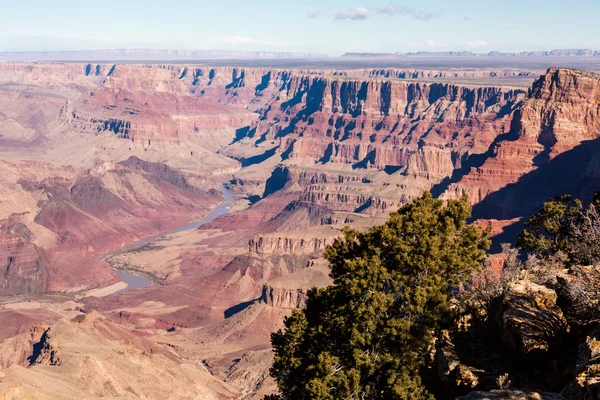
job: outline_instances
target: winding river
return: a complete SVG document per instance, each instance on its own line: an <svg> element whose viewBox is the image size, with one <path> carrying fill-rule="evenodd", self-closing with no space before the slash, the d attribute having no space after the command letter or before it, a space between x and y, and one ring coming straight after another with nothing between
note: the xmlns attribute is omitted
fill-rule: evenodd
<svg viewBox="0 0 600 400"><path fill-rule="evenodd" d="M231 192L227 189L223 184L220 189L224 199L222 203L212 210L208 216L201 220L177 227L169 231L163 232L159 234L144 238L129 245L116 252L111 255L133 251L139 249L156 240L166 235L185 231L197 229L202 226L213 221L217 218L228 213L231 209L231 205L235 202L235 198ZM119 276L123 282L127 283L127 287L114 293L115 294L121 294L133 289L146 288L152 286L152 281L143 276L115 269L112 271Z"/></svg>

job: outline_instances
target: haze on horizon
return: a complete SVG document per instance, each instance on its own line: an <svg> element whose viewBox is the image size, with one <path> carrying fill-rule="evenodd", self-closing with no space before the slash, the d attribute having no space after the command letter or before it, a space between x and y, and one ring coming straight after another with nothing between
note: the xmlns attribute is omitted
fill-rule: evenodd
<svg viewBox="0 0 600 400"><path fill-rule="evenodd" d="M0 19L0 51L50 51L139 48L197 50L213 49L230 50L298 51L336 55L348 52L468 51L478 52L547 50L561 48L583 48L600 49L600 26L595 21L600 12L600 3L592 0L578 0L567 2L555 0L507 1L493 3L465 0L451 4L442 0L404 1L391 2L372 0L353 1L331 0L313 0L286 2L263 0L252 2L233 0L224 7L222 3L187 0L135 0L127 1L107 0L100 3L65 0L50 2L39 0L3 1Z"/></svg>

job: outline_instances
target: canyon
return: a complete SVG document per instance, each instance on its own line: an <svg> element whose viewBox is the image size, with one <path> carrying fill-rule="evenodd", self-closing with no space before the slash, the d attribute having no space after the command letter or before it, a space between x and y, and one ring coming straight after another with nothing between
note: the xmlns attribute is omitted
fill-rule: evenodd
<svg viewBox="0 0 600 400"><path fill-rule="evenodd" d="M589 200L600 185L600 74L564 68L448 68L441 66L401 68L274 67L175 63L34 63L0 62L0 319L7 322L0 327L0 392L8 398L158 398L260 399L276 387L268 372L272 359L270 333L282 327L284 318L305 305L308 290L332 283L322 253L347 225L361 230L385 221L389 213L427 191L445 200L467 196L473 207L473 223L492 227L496 252L501 242L513 241L525 218L537 211L549 197L568 193ZM148 287L123 291L123 284L113 268L144 276L154 283ZM205 220L224 200L222 185L232 194L227 212ZM141 246L127 246L150 236Z"/></svg>

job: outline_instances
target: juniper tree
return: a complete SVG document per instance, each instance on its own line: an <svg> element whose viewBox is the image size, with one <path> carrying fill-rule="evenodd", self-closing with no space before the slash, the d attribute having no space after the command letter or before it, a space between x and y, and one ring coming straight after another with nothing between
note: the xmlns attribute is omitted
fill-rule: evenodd
<svg viewBox="0 0 600 400"><path fill-rule="evenodd" d="M544 204L542 209L536 214L529 218L517 242L518 248L543 260L551 260L558 258L565 261L567 265L574 265L581 264L586 265L595 264L600 261L600 213L598 208L600 204L600 196L596 194L592 203L585 208L581 201L568 195L554 198Z"/></svg>
<svg viewBox="0 0 600 400"><path fill-rule="evenodd" d="M451 299L453 290L473 272L480 269L489 243L489 232L465 223L471 212L467 199L445 201L434 199L428 192L394 213L386 223L363 232L346 227L342 236L326 249L325 258L330 262L333 285L327 288L310 290L305 310L296 310L285 321L285 329L271 335L275 356L271 374L275 378L281 395L268 398L303 399L415 399L429 398L419 374L427 359L436 331L452 319Z"/></svg>

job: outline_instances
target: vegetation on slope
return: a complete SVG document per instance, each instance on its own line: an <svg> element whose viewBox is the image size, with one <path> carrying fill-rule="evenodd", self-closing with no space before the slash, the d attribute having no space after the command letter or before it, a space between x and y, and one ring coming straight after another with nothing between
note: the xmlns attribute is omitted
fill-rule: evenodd
<svg viewBox="0 0 600 400"><path fill-rule="evenodd" d="M328 288L311 290L306 309L295 311L285 322L286 329L272 334L275 359L271 372L280 392L266 399L403 399L450 398L468 394L467 399L512 398L594 399L600 394L600 364L594 355L600 352L600 270L600 201L598 195L589 206L569 196L550 199L539 212L528 220L515 248L504 245L502 272L484 267L489 231L465 224L471 210L466 200L444 202L426 194L392 214L386 223L364 232L349 229L324 253L330 264L334 284Z"/></svg>
<svg viewBox="0 0 600 400"><path fill-rule="evenodd" d="M326 289L315 289L310 292L306 309L296 311L285 322L286 330L274 333L272 339L276 359L270 373L276 380L283 399L419 399L429 397L418 372L427 364L435 335L456 316L451 304L454 289L473 273L481 268L489 242L489 233L474 226L467 226L466 221L470 214L470 207L466 199L444 202L426 194L403 207L382 226L375 226L365 232L346 229L343 236L325 251L325 257L329 260L334 284Z"/></svg>

